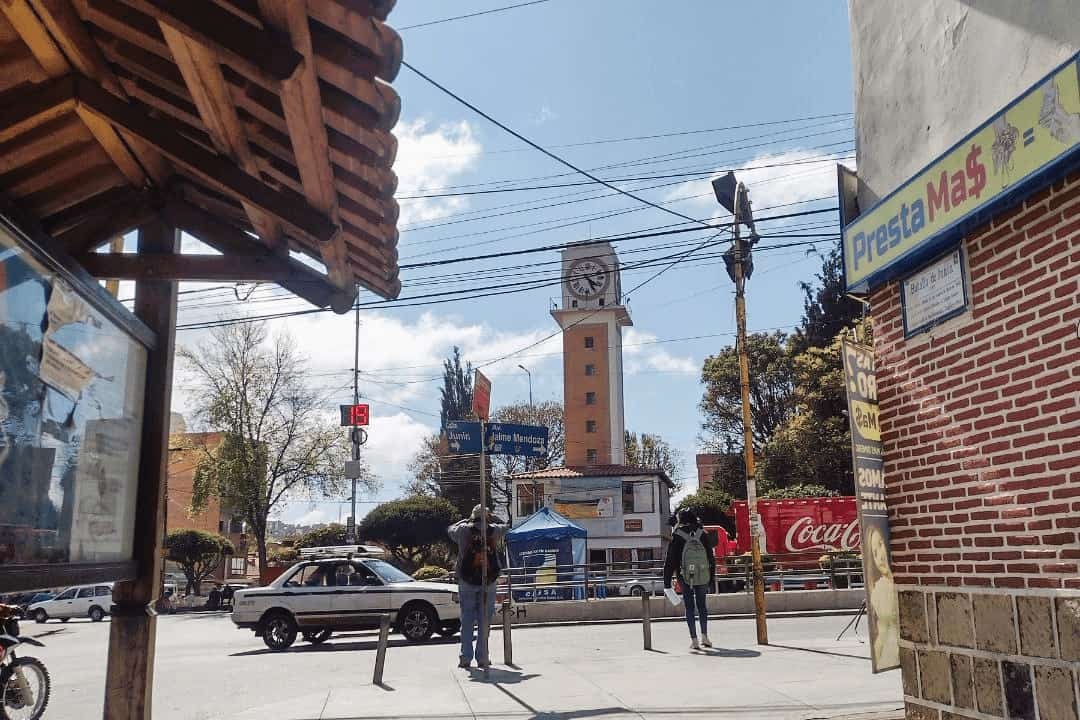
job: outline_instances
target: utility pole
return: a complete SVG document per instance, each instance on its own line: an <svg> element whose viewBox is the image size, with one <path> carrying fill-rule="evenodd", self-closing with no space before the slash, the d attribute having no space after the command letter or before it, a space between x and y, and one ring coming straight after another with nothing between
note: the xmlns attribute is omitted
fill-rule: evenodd
<svg viewBox="0 0 1080 720"><path fill-rule="evenodd" d="M354 355L354 388L353 405L359 405L359 392L358 383L360 311L358 300L355 306L355 332ZM357 542L356 531L356 513L357 477L352 478L351 496L350 521L348 525L347 544L353 544ZM360 459L360 428L354 426L351 430L352 452L352 459L355 461Z"/></svg>
<svg viewBox="0 0 1080 720"><path fill-rule="evenodd" d="M524 371L528 375L529 393L529 401L530 409L533 405L533 399L532 382L531 373L528 368L521 364L517 366Z"/></svg>
<svg viewBox="0 0 1080 720"><path fill-rule="evenodd" d="M758 644L767 645L768 639L763 569L761 554L761 535L762 525L757 510L757 499L750 401L750 385L746 322L745 283L752 269L751 247L756 240L747 189L741 182L736 184L734 174L729 172L727 176L715 180L713 184L718 201L733 213L733 249L725 257L729 274L735 282L736 292L737 345L739 360L747 499L750 522L752 564L752 576L756 627ZM740 227L745 221L751 229L749 241L742 239Z"/></svg>

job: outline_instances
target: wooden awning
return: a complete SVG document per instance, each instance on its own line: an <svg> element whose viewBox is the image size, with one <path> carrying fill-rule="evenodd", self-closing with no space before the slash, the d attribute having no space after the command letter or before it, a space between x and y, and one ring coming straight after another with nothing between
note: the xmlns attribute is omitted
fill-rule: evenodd
<svg viewBox="0 0 1080 720"><path fill-rule="evenodd" d="M239 280L275 282L315 304L343 312L352 304L358 284L387 299L399 294L394 161L397 143L390 131L399 117L400 99L388 83L395 78L403 57L401 39L384 21L395 0L0 0L0 189L5 205L52 237L95 277L128 279ZM159 216L225 254L154 259L94 253L99 246ZM292 250L321 261L325 274L290 256Z"/></svg>

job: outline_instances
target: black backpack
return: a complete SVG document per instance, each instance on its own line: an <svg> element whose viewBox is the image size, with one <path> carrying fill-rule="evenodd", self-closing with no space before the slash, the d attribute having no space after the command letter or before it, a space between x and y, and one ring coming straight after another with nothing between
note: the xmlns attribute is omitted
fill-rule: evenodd
<svg viewBox="0 0 1080 720"><path fill-rule="evenodd" d="M469 528L469 535L465 544L461 561L461 581L478 587L483 584L483 569L485 560L479 527L474 526ZM493 533L489 529L487 547L487 579L488 585L494 583L498 577L500 569Z"/></svg>

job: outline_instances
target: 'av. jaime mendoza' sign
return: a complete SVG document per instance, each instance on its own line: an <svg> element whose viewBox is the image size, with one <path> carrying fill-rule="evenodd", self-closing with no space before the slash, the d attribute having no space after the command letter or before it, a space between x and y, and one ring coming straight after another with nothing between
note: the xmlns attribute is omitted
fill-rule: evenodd
<svg viewBox="0 0 1080 720"><path fill-rule="evenodd" d="M1080 155L1080 53L1076 55L928 166L843 229L845 278L849 291L863 291L894 278L942 251L948 242L988 216L991 209L1008 203L1038 185L1049 173Z"/></svg>

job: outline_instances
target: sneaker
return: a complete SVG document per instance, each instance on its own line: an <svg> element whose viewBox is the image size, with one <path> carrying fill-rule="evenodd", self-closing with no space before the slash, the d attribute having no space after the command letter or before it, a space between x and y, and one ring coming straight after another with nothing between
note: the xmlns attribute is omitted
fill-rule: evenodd
<svg viewBox="0 0 1080 720"><path fill-rule="evenodd" d="M700 650L700 645L698 640L695 636L691 641L690 650Z"/></svg>
<svg viewBox="0 0 1080 720"><path fill-rule="evenodd" d="M462 657L463 658L459 658L458 668L464 669L468 669L472 663L470 661Z"/></svg>
<svg viewBox="0 0 1080 720"><path fill-rule="evenodd" d="M712 648L713 644L707 635L703 635L701 639L701 645L706 648Z"/></svg>
<svg viewBox="0 0 1080 720"><path fill-rule="evenodd" d="M482 669L485 670L489 669L491 666L490 660L486 660L482 661L477 661L477 666Z"/></svg>

